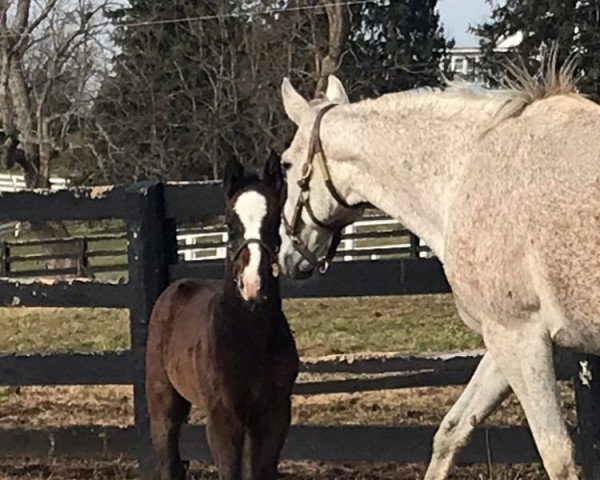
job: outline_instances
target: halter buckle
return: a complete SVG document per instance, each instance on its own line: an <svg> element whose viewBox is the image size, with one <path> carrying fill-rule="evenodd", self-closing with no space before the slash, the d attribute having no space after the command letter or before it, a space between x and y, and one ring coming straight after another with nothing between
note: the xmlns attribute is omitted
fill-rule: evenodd
<svg viewBox="0 0 600 480"><path fill-rule="evenodd" d="M312 174L313 167L312 162L306 162L303 169L302 176L298 183L300 184L301 180L304 184L304 182L308 182Z"/></svg>
<svg viewBox="0 0 600 480"><path fill-rule="evenodd" d="M328 270L330 266L330 262L329 260L326 260L322 261L318 268L319 273L321 274L325 274Z"/></svg>

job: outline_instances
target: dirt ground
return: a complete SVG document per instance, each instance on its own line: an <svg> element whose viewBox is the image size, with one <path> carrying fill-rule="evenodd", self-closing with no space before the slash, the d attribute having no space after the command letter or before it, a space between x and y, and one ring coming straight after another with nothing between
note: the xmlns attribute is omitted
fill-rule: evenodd
<svg viewBox="0 0 600 480"><path fill-rule="evenodd" d="M293 422L319 424L382 424L437 424L461 392L463 387L426 388L379 392L306 396L294 396ZM2 390L0 396L0 427L20 425L46 426L83 424L124 425L130 424L133 418L132 391L128 386L98 386L94 387L33 387ZM130 460L94 461L75 459L50 459L46 461L17 458L0 460L0 480L62 480L103 479L126 480L138 478L136 464ZM283 462L281 466L282 479L366 479L421 479L426 465L360 464L337 464L310 462ZM547 478L539 465L483 466L473 467L456 467L452 474L451 479L531 480ZM520 407L512 396L490 419L489 424L524 424L524 418ZM190 479L217 479L215 471L210 465L194 462L191 467ZM570 389L565 384L562 389L565 415L574 421L574 400ZM202 421L201 413L193 410L191 421Z"/></svg>
<svg viewBox="0 0 600 480"><path fill-rule="evenodd" d="M0 473L2 480L133 480L138 478L136 464L130 461L113 461L109 462L74 460L55 460L44 462L22 459L0 461ZM415 480L423 478L426 466L422 465L360 464L329 464L313 462L282 462L280 469L280 478L290 480L341 480ZM495 466L490 470L485 466L455 468L450 476L454 480L541 480L547 478L540 467L535 465L510 466L512 467ZM189 478L195 480L214 480L218 479L215 469L210 465L194 462L190 469Z"/></svg>
<svg viewBox="0 0 600 480"><path fill-rule="evenodd" d="M434 352L467 350L481 347L481 339L466 328L459 319L451 297L447 295L422 295L407 297L389 297L286 300L285 306L301 355L313 356L361 352ZM130 343L127 311L106 309L0 308L0 351L30 351L69 350L80 351L126 349ZM0 388L0 427L31 426L65 426L81 424L128 425L133 422L132 388L124 386L56 387ZM455 387L407 389L393 391L307 396L295 396L293 400L293 422L311 424L438 424L462 391L462 386ZM129 460L93 461L78 459L50 459L2 458L0 462L0 480L130 480L138 478L136 463ZM308 462L282 462L280 470L283 479L364 480L410 480L422 478L426 465L354 464L339 464ZM540 480L547 478L540 465L456 467L450 477L456 480ZM523 412L513 397L488 420L495 425L524 424ZM191 479L217 479L216 471L209 465L193 462L190 472ZM574 420L574 400L571 390L562 385L564 413L570 421ZM202 414L193 410L191 421L202 421Z"/></svg>

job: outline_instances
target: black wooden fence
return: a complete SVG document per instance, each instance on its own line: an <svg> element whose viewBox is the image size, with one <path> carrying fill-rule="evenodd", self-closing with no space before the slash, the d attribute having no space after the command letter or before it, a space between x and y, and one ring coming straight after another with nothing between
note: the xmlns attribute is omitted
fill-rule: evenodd
<svg viewBox="0 0 600 480"><path fill-rule="evenodd" d="M223 212L221 188L216 183L175 185L147 181L128 188L82 189L54 192L21 192L0 195L0 221L92 220L106 218L120 218L126 221L128 241L128 283L115 283L74 280L36 282L7 279L0 281L0 305L126 308L130 310L131 348L124 352L5 354L0 357L0 385L131 384L134 388L135 425L123 428L92 425L49 428L0 428L0 454L44 457L64 455L86 457L128 456L139 458L143 478L149 478L151 455L144 388L144 353L149 313L156 298L171 281L187 276L220 278L223 266L218 262L178 262L176 247L176 225ZM424 462L428 460L434 426L330 426L296 425L291 428L284 452L284 458L332 461L375 461ZM464 354L447 356L402 356L353 359L304 360L302 370L309 373L386 374L375 378L299 383L295 392L306 394L459 384L467 382L479 360L479 355ZM450 291L441 267L435 259L404 258L395 260L335 262L327 274L301 283L286 282L282 290L287 297L323 297L441 293ZM586 359L592 378L579 379L577 365L569 353L562 353L557 363L559 378L575 378L578 404L578 425L574 433L578 447L578 458L583 463L586 479L599 479L600 421L597 407L600 394L600 364L594 356ZM520 426L500 427L480 427L459 459L464 463L492 462L496 463L535 462L539 460L528 429ZM209 455L201 426L187 426L181 436L184 457L207 459Z"/></svg>
<svg viewBox="0 0 600 480"><path fill-rule="evenodd" d="M72 276L91 278L97 278L101 275L110 273L112 277L123 276L127 273L127 234L124 229L113 226L104 232L58 238L32 239L0 239L0 277L17 278ZM351 258L351 261L373 257L389 259L404 257L415 258L430 254L430 250L426 245L422 245L417 237L408 230L397 225L389 226L379 224L362 230L343 233L338 261ZM183 261L189 252L195 253L198 261L210 261L214 258L216 251L225 247L227 242L222 238L227 228L215 225L208 227L177 228L179 261ZM368 222L389 221L390 217L370 212L365 218ZM185 239L191 236L201 236L205 239L189 244L185 244ZM359 242L363 245L357 247L343 248L346 240ZM57 266L57 261L67 261ZM212 255L205 258L201 255Z"/></svg>

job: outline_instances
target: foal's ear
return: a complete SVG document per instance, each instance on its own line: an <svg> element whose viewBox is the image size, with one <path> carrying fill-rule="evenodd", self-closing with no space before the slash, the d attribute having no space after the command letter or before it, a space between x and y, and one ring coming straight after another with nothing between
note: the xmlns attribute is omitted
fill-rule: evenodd
<svg viewBox="0 0 600 480"><path fill-rule="evenodd" d="M263 178L265 183L269 188L273 189L278 197L280 197L283 189L284 182L282 169L279 156L272 150L269 158L265 164Z"/></svg>
<svg viewBox="0 0 600 480"><path fill-rule="evenodd" d="M226 197L230 198L239 190L243 187L246 174L244 168L238 160L234 157L230 157L226 164L223 179L223 187Z"/></svg>

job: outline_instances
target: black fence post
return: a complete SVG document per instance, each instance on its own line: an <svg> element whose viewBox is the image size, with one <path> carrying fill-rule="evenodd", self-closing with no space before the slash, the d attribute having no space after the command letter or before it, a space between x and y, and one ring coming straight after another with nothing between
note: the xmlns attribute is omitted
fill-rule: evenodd
<svg viewBox="0 0 600 480"><path fill-rule="evenodd" d="M87 256L88 242L86 237L81 237L76 239L77 251L77 275L80 276L87 275L89 272L89 264Z"/></svg>
<svg viewBox="0 0 600 480"><path fill-rule="evenodd" d="M151 444L145 387L145 355L148 321L155 301L168 284L168 262L165 239L170 238L165 212L163 185L155 181L137 183L127 190L127 200L132 207L132 216L127 221L128 241L129 285L131 298L130 311L131 346L134 359L135 376L134 381L134 412L138 438L138 458L141 478L145 480L152 478L155 459Z"/></svg>
<svg viewBox="0 0 600 480"><path fill-rule="evenodd" d="M420 241L419 237L412 233L410 233L409 236L409 257L412 258L418 258L419 256Z"/></svg>
<svg viewBox="0 0 600 480"><path fill-rule="evenodd" d="M10 271L10 247L7 241L2 241L0 244L0 276L5 277L9 275Z"/></svg>
<svg viewBox="0 0 600 480"><path fill-rule="evenodd" d="M600 357L588 355L579 357L579 361L577 370L578 374L574 380L576 397L577 420L578 424L577 433L577 447L578 459L582 467L582 480L600 480Z"/></svg>

